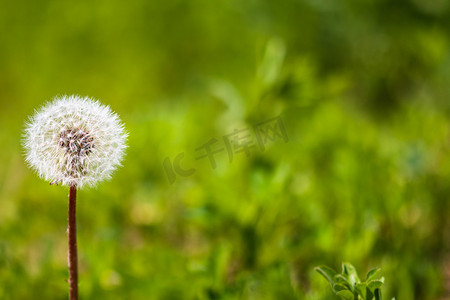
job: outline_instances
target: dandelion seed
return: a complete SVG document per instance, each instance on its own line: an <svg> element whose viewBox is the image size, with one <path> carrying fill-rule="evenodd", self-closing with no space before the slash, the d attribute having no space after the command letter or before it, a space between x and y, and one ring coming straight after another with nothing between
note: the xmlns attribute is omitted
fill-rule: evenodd
<svg viewBox="0 0 450 300"><path fill-rule="evenodd" d="M26 160L31 167L36 170L39 176L53 184L61 184L67 186L94 186L105 179L109 179L114 171L120 164L126 147L125 143L127 135L117 115L111 111L109 107L102 105L97 101L87 97L72 96L60 97L38 110L27 125L25 132L24 146L26 150Z"/></svg>

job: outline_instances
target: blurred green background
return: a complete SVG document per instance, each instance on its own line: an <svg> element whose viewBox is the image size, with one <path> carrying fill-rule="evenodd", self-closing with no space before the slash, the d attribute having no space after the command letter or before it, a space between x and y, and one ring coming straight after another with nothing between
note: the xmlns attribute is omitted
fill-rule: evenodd
<svg viewBox="0 0 450 300"><path fill-rule="evenodd" d="M25 165L20 141L25 120L42 104L60 94L87 95L101 100L120 115L129 133L129 148L122 167L110 181L94 189L81 190L78 195L78 238L80 266L80 299L334 299L328 284L312 268L323 263L338 269L341 261L351 261L361 273L380 266L386 279L383 295L401 300L422 299L450 299L450 121L450 3L445 0L362 0L283 0L49 1L0 1L0 258L0 299L67 299L67 188L48 185ZM279 115L290 141L279 139L269 143L264 151L254 146L249 156L237 152L231 163L225 151L216 155L217 168L212 168L207 159L195 159L198 147L215 137L223 147L223 136L246 127L254 139L253 126ZM184 152L182 167L197 170L190 177L178 176L171 185L162 162Z"/></svg>

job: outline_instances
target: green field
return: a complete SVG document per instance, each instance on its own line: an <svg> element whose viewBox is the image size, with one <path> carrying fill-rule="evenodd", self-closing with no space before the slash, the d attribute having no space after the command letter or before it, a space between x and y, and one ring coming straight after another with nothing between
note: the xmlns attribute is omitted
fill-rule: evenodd
<svg viewBox="0 0 450 300"><path fill-rule="evenodd" d="M80 299L199 299L302 299L315 300L336 299L327 282L314 271L315 266L325 264L339 270L341 262L349 261L363 274L375 267L381 268L385 281L383 296L400 300L450 300L450 2L443 0L376 0L356 1L308 0L76 1L0 1L0 264L0 299L68 299L67 234L68 188L45 183L25 164L21 142L25 122L36 109L57 95L74 94L96 98L119 114L129 135L127 155L111 181L78 192L78 230ZM205 145L214 150L208 158Z"/></svg>

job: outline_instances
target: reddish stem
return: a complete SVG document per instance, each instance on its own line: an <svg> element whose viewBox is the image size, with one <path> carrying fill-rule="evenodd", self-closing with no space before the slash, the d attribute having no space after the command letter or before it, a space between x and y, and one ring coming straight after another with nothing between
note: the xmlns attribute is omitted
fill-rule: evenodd
<svg viewBox="0 0 450 300"><path fill-rule="evenodd" d="M76 186L70 186L69 197L69 202L68 225L68 253L69 275L69 300L78 300L78 269L77 246L76 219Z"/></svg>

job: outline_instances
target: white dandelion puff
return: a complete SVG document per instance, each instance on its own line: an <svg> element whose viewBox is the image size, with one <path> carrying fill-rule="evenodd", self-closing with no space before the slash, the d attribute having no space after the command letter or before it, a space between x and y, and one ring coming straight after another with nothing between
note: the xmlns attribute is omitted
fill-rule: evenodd
<svg viewBox="0 0 450 300"><path fill-rule="evenodd" d="M72 95L68 96L57 97L38 110L26 125L23 144L26 151L25 155L27 163L36 170L39 176L52 183L78 187L87 186L93 186L102 181L110 178L112 174L120 165L125 151L127 134L117 114L108 107L91 98Z"/></svg>

